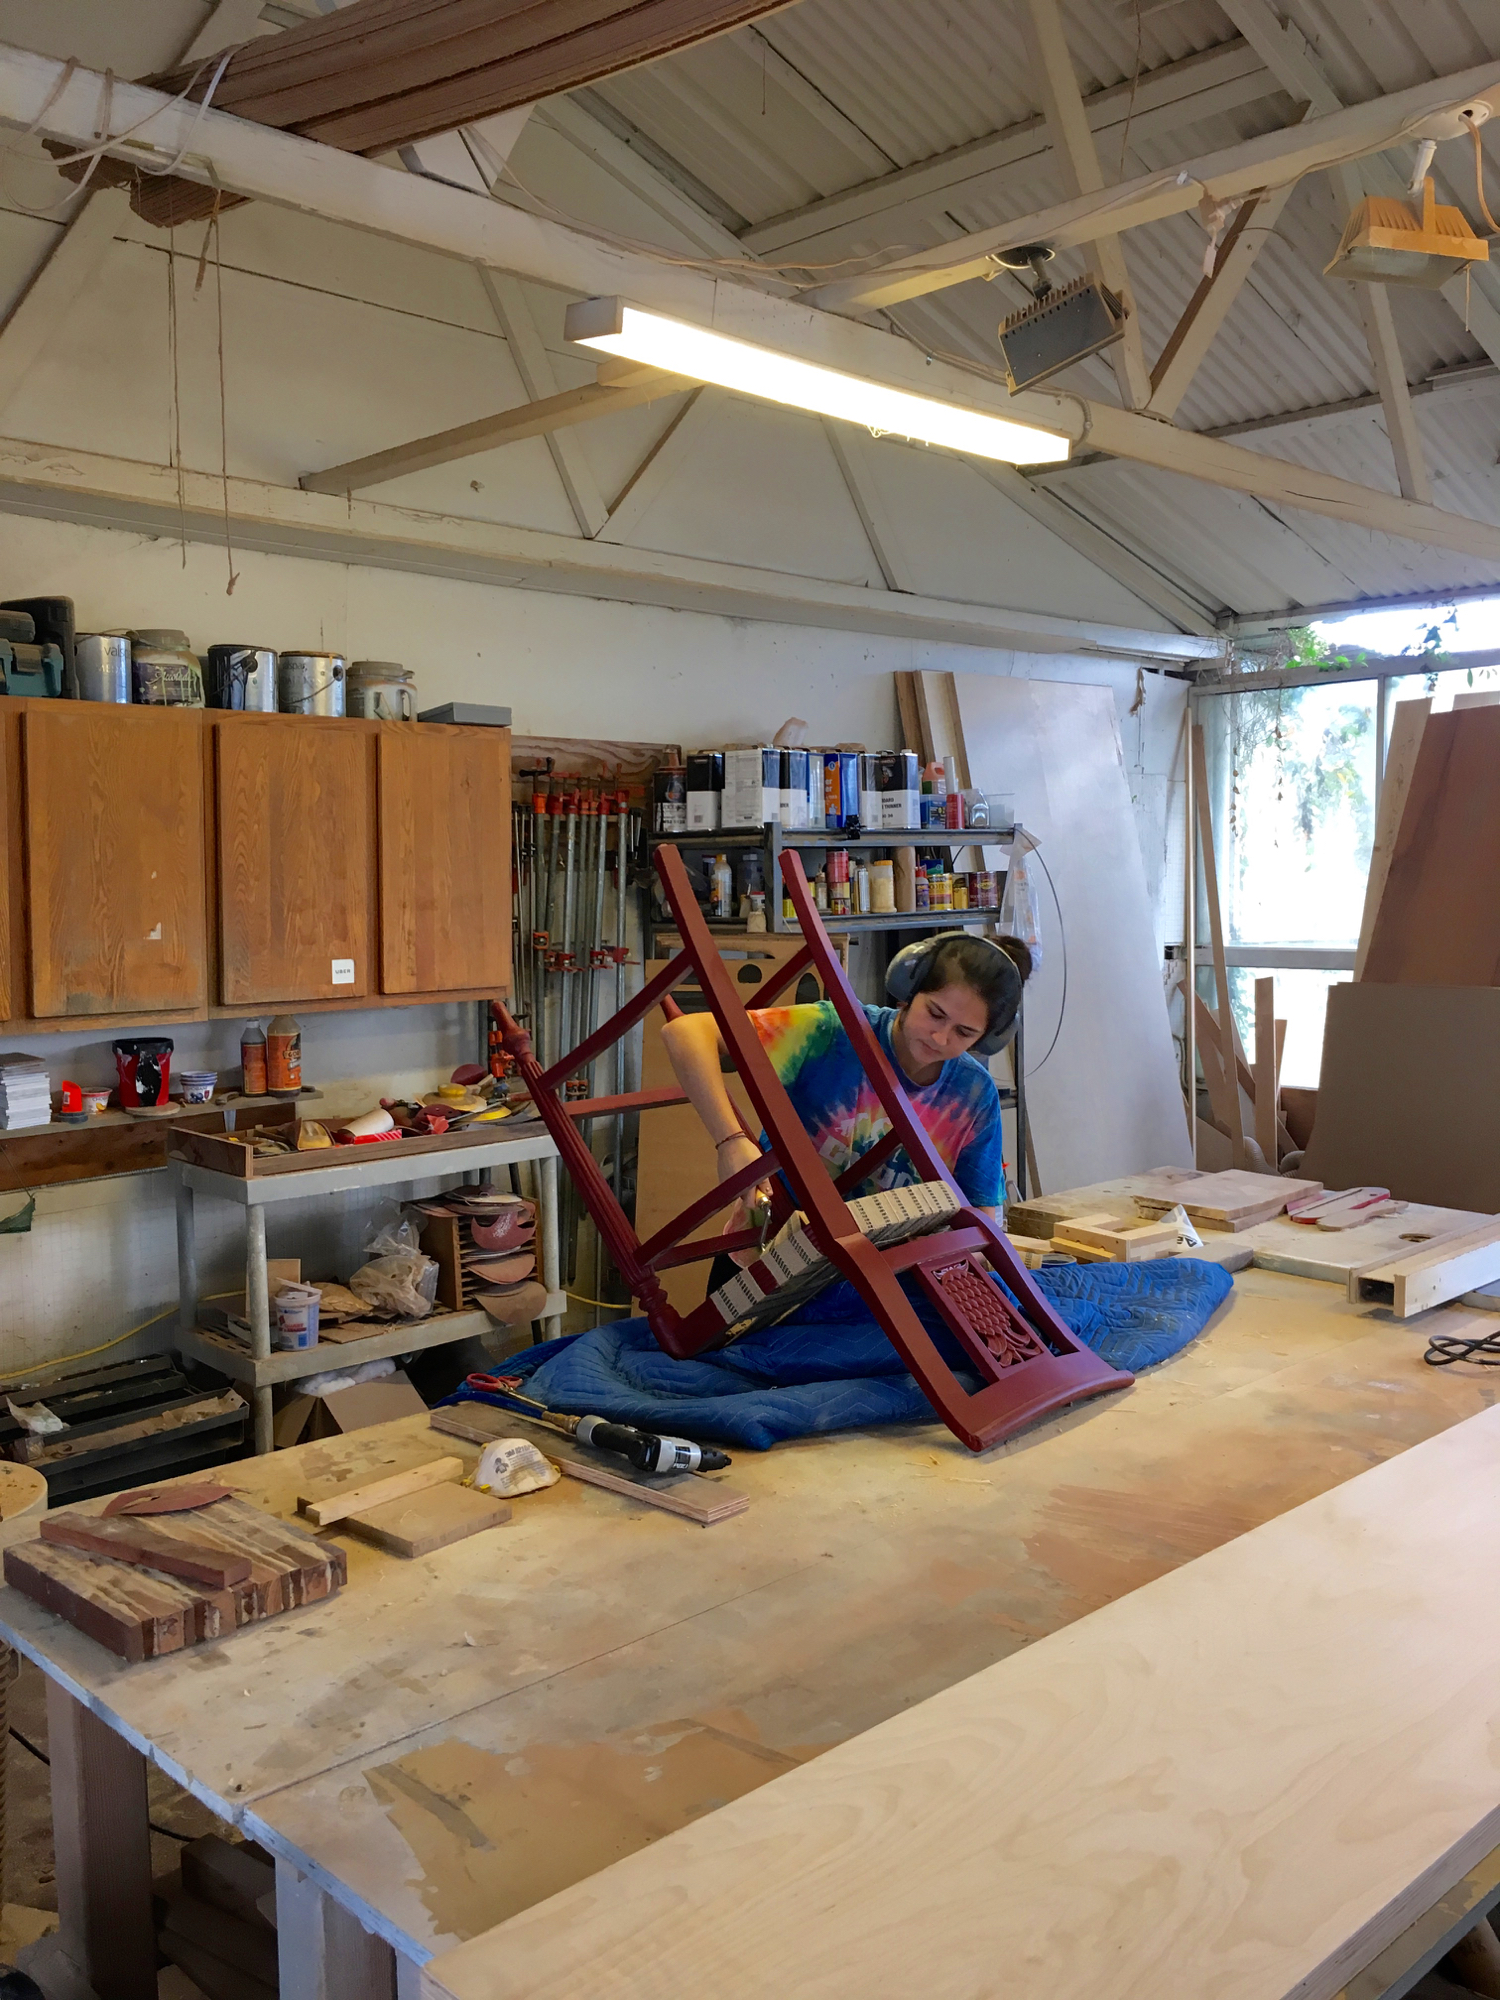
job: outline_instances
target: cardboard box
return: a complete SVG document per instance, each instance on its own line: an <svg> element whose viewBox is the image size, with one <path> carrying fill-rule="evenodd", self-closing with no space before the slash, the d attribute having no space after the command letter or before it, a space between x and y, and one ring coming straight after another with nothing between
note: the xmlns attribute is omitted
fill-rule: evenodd
<svg viewBox="0 0 1500 2000"><path fill-rule="evenodd" d="M399 1373L318 1396L295 1394L274 1418L274 1442L277 1449L337 1436L425 1412L427 1407L404 1373Z"/></svg>

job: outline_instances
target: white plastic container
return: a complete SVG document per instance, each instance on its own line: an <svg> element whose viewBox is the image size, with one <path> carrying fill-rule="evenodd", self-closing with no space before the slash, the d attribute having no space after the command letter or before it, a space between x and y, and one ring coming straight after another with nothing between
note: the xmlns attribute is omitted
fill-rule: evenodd
<svg viewBox="0 0 1500 2000"><path fill-rule="evenodd" d="M297 1284L285 1287L275 1298L276 1321L272 1331L272 1345L281 1349L302 1350L318 1345L320 1294L316 1287Z"/></svg>

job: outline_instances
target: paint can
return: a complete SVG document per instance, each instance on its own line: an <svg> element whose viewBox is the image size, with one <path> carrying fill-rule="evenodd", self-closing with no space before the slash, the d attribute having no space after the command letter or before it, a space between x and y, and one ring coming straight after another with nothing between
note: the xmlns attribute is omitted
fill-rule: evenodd
<svg viewBox="0 0 1500 2000"><path fill-rule="evenodd" d="M275 1297L276 1319L272 1334L272 1345L278 1348L298 1350L312 1347L318 1344L320 1293L317 1287L299 1284L285 1286Z"/></svg>
<svg viewBox="0 0 1500 2000"><path fill-rule="evenodd" d="M209 647L207 655L206 705L214 709L267 713L276 713L278 704L278 660L274 650L241 645L220 644Z"/></svg>
<svg viewBox="0 0 1500 2000"><path fill-rule="evenodd" d="M343 656L306 652L283 652L279 658L277 673L279 709L285 713L339 717L345 714L347 664Z"/></svg>
<svg viewBox="0 0 1500 2000"><path fill-rule="evenodd" d="M201 668L184 632L167 629L131 631L133 700L140 705L205 707Z"/></svg>
<svg viewBox="0 0 1500 2000"><path fill-rule="evenodd" d="M82 700L128 704L131 700L132 674L131 642L126 634L79 635L74 642L79 695Z"/></svg>
<svg viewBox="0 0 1500 2000"><path fill-rule="evenodd" d="M415 684L412 673L398 662L356 661L348 668L346 706L348 715L384 721L413 721L417 717Z"/></svg>
<svg viewBox="0 0 1500 2000"><path fill-rule="evenodd" d="M174 1044L170 1037L144 1037L118 1040L112 1044L117 1066L121 1108L134 1109L167 1105L169 1099L170 1065Z"/></svg>

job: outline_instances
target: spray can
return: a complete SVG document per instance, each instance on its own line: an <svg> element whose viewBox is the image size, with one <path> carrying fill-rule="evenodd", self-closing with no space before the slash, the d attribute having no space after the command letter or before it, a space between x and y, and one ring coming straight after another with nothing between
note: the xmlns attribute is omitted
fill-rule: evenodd
<svg viewBox="0 0 1500 2000"><path fill-rule="evenodd" d="M257 1020L246 1025L241 1038L242 1074L242 1093L247 1096L263 1096L267 1094L267 1037Z"/></svg>
<svg viewBox="0 0 1500 2000"><path fill-rule="evenodd" d="M301 1089L301 1071L300 1024L292 1015L278 1015L271 1020L267 1032L267 1084L271 1093L291 1093Z"/></svg>

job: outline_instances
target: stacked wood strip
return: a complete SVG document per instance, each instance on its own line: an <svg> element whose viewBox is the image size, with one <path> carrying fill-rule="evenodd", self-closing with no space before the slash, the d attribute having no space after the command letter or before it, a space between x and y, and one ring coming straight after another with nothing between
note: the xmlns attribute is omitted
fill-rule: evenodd
<svg viewBox="0 0 1500 2000"><path fill-rule="evenodd" d="M40 1539L5 1549L4 1580L128 1661L153 1658L232 1633L237 1627L327 1599L347 1580L344 1552L233 1497L191 1511L109 1522L90 1514L48 1518ZM197 1570L199 1579L214 1575L214 1553L225 1557L218 1584L139 1565L153 1552ZM125 1561L97 1552L117 1538Z"/></svg>
<svg viewBox="0 0 1500 2000"><path fill-rule="evenodd" d="M214 107L355 152L382 153L639 65L776 11L787 0L355 0L335 13L237 48L214 88ZM214 190L183 181L141 177L131 199L138 215L160 225L206 217L214 210ZM201 100L218 65L212 62L191 64L145 79L157 87ZM123 163L105 162L95 181L133 178Z"/></svg>

